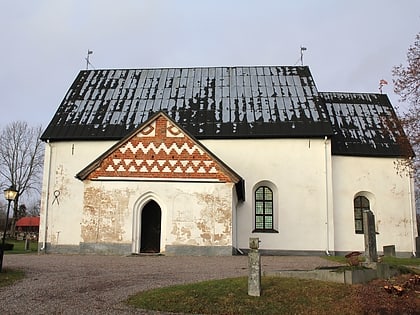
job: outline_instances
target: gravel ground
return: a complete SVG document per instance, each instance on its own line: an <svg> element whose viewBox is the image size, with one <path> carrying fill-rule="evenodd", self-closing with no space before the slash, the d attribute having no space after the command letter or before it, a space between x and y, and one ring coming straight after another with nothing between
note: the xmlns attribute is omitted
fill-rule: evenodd
<svg viewBox="0 0 420 315"><path fill-rule="evenodd" d="M213 257L181 256L105 256L83 255L57 255L53 254L41 255L5 255L3 268L11 268L25 270L26 278L12 286L0 288L0 314L164 314L162 313L138 310L127 306L124 302L129 296L141 291L159 287L211 279L242 276L247 276L247 265L248 261L246 256ZM289 270L310 270L320 266L335 265L319 257L297 256L262 256L262 271Z"/></svg>

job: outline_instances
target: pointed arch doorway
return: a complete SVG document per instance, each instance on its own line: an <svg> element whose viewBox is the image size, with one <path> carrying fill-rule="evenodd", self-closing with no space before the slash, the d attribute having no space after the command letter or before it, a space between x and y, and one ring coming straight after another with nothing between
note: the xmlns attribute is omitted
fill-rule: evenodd
<svg viewBox="0 0 420 315"><path fill-rule="evenodd" d="M151 200L143 207L141 215L141 226L140 249L140 253L160 253L161 226L161 217L162 215L160 207L155 201Z"/></svg>

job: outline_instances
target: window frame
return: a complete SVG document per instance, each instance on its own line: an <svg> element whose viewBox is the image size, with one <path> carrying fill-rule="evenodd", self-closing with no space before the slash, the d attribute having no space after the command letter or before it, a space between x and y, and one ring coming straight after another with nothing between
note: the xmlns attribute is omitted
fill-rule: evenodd
<svg viewBox="0 0 420 315"><path fill-rule="evenodd" d="M354 219L354 228L355 234L364 234L364 227L363 212L367 210L371 211L370 206L370 201L366 196L362 195L357 195L359 196L354 197L353 201ZM356 205L357 200L360 205L356 206ZM365 204L364 206L364 201L367 202L367 207ZM358 225L362 227L358 228Z"/></svg>
<svg viewBox="0 0 420 315"><path fill-rule="evenodd" d="M275 228L276 220L275 222L277 208L276 205L276 194L275 187L266 182L263 182L256 185L253 194L253 233L279 233ZM266 225L267 221L266 218L271 218L271 226L267 228ZM262 228L257 228L257 224L261 221L258 218L262 217ZM262 195L262 199L259 197L260 193L258 192L263 189ZM261 209L262 205L262 213L257 213L257 209ZM271 195L271 198L268 198L268 191Z"/></svg>

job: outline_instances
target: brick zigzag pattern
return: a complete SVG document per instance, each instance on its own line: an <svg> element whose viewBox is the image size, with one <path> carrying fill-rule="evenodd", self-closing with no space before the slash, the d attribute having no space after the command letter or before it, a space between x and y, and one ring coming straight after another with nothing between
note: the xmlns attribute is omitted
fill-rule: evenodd
<svg viewBox="0 0 420 315"><path fill-rule="evenodd" d="M190 148L186 142L180 148L176 143L172 143L169 147L164 143L162 143L156 147L155 143L151 142L146 147L141 141L135 146L129 141L127 144L119 149L121 153L125 154L128 149L135 155L140 149L144 154L148 154L152 149L155 154L159 154L163 150L168 156L171 151L175 151L178 155L186 151L190 154L197 152L198 154L203 155L204 153L200 148L194 145Z"/></svg>
<svg viewBox="0 0 420 315"><path fill-rule="evenodd" d="M153 160L131 159L113 159L113 165L108 165L106 169L107 172L126 172L126 171L134 173L138 172L143 173L149 173L147 172L157 173L161 172L166 173L189 173L216 174L217 172L213 161L185 160Z"/></svg>
<svg viewBox="0 0 420 315"><path fill-rule="evenodd" d="M180 148L176 143L172 143L169 147L164 143L162 143L157 146L152 142L145 146L141 141L136 145L134 145L130 142L129 142L118 150L125 155L125 158L113 158L111 163L109 163L105 170L108 172L114 172L147 173L176 173L180 174L184 173L189 174L195 173L202 174L218 174L214 161L210 160L195 160L197 159L189 160L176 160L171 153L176 152L178 156L187 151L189 157L194 153L198 154L201 158L206 157L205 153L200 148L195 145L191 147L186 143L183 143ZM159 154L161 158L158 159L139 159L135 157L136 153L140 150L145 156L150 156L151 151L157 155ZM162 158L163 151L167 158ZM127 157L132 154L135 155L131 158Z"/></svg>

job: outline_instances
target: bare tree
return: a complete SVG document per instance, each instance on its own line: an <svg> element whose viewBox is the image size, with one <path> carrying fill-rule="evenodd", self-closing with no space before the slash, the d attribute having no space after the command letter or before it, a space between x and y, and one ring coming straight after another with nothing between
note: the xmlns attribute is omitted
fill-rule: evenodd
<svg viewBox="0 0 420 315"><path fill-rule="evenodd" d="M6 208L7 206L5 202L0 201L0 228L4 227L5 223L6 212Z"/></svg>
<svg viewBox="0 0 420 315"><path fill-rule="evenodd" d="M14 216L17 220L21 218L26 216L27 214L27 207L26 205L21 203L22 204L19 204L16 215Z"/></svg>
<svg viewBox="0 0 420 315"><path fill-rule="evenodd" d="M40 196L43 161L43 144L40 139L42 130L41 126L37 127L31 127L25 122L17 121L9 124L0 132L0 180L4 187L14 186L18 192L13 209L13 223L15 223L19 212L19 199L23 194L34 193Z"/></svg>
<svg viewBox="0 0 420 315"><path fill-rule="evenodd" d="M416 215L417 227L417 231L420 231L420 213L417 212Z"/></svg>
<svg viewBox="0 0 420 315"><path fill-rule="evenodd" d="M27 207L26 212L27 210L26 215L28 216L35 217L40 216L40 206L41 202L38 198L37 200L33 201L30 202Z"/></svg>
<svg viewBox="0 0 420 315"><path fill-rule="evenodd" d="M400 101L404 103L404 108L400 110L401 123L408 137L415 155L415 156L405 160L405 166L411 170L411 173L415 180L415 185L417 205L420 203L420 121L420 33L418 33L413 45L410 46L407 53L407 65L403 65L401 64L393 68L394 86L394 92L400 96Z"/></svg>

